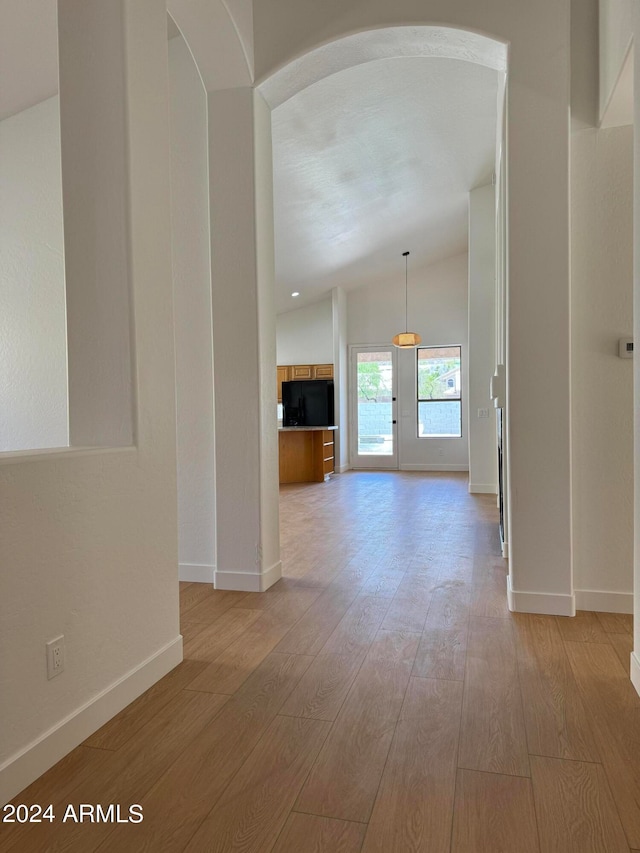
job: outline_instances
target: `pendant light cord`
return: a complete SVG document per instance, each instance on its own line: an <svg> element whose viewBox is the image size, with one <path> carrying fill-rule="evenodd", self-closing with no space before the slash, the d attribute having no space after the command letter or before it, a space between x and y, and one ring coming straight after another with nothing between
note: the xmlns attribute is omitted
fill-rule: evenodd
<svg viewBox="0 0 640 853"><path fill-rule="evenodd" d="M405 258L405 333L408 332L408 259L409 251L402 253Z"/></svg>

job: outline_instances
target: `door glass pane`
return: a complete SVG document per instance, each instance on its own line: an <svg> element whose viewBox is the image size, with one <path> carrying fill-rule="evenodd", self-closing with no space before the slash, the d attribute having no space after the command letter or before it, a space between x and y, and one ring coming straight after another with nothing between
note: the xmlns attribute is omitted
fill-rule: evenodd
<svg viewBox="0 0 640 853"><path fill-rule="evenodd" d="M358 455L369 455L388 456L393 454L393 407L392 398L393 388L392 351L380 352L357 352L358 417Z"/></svg>

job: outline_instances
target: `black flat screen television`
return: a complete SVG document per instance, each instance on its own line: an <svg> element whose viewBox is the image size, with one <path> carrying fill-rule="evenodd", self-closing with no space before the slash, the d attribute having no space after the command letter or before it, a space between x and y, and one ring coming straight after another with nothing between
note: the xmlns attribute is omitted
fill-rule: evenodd
<svg viewBox="0 0 640 853"><path fill-rule="evenodd" d="M286 381L282 383L283 426L334 426L334 380L319 380L302 380Z"/></svg>

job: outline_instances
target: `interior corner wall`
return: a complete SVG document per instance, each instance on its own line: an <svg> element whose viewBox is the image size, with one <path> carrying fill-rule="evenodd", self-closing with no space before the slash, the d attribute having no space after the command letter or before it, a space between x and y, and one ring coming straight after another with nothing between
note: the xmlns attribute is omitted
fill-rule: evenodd
<svg viewBox="0 0 640 853"><path fill-rule="evenodd" d="M571 0L571 125L574 130L597 126L599 113L599 64L598 59L599 41L598 37L599 21L599 0Z"/></svg>
<svg viewBox="0 0 640 853"><path fill-rule="evenodd" d="M468 374L468 256L465 252L428 266L413 269L409 263L408 284L409 328L421 334L423 346L462 345L462 438L423 439L417 437L416 350L398 350L398 366L399 468L406 470L468 470L468 413L469 397ZM390 345L395 334L404 329L405 317L404 271L401 271L394 284L379 281L347 292L348 322L348 344L353 345Z"/></svg>
<svg viewBox="0 0 640 853"><path fill-rule="evenodd" d="M208 180L207 117L206 94L189 49L180 36L169 40L169 70L171 137L172 257L175 325L177 433L178 529L180 580L213 583L215 556L215 471L213 384L213 365Z"/></svg>
<svg viewBox="0 0 640 853"><path fill-rule="evenodd" d="M618 358L618 338L632 336L633 296L633 127L584 130L571 135L572 284L571 288L573 561L577 608L632 612L633 582L633 360Z"/></svg>
<svg viewBox="0 0 640 853"><path fill-rule="evenodd" d="M494 186L488 185L472 190L469 197L469 458L469 492L497 494L497 445L495 409L490 398L490 384L496 365L495 329L496 309L496 202ZM482 419L479 415L479 410L487 410L488 417Z"/></svg>
<svg viewBox="0 0 640 853"><path fill-rule="evenodd" d="M60 158L59 98L55 96L0 122L0 452L38 448L63 447L69 444L68 420L67 355L62 200Z"/></svg>
<svg viewBox="0 0 640 853"><path fill-rule="evenodd" d="M324 364L333 363L334 354L333 347L333 325L331 296L318 302L280 314L276 318L277 365L305 364Z"/></svg>
<svg viewBox="0 0 640 853"><path fill-rule="evenodd" d="M600 57L599 68L600 118L603 117L617 83L632 38L634 23L633 0L599 0L599 39Z"/></svg>

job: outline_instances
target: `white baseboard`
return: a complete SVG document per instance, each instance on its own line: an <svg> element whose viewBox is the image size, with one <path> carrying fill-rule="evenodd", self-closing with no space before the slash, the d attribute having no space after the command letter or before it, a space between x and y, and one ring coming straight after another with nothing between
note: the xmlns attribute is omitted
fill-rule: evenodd
<svg viewBox="0 0 640 853"><path fill-rule="evenodd" d="M596 590L575 590L576 607L580 610L629 614L633 613L634 596L632 592L626 593L600 591Z"/></svg>
<svg viewBox="0 0 640 853"><path fill-rule="evenodd" d="M338 465L337 473L344 473L350 470L351 470L351 466L348 464Z"/></svg>
<svg viewBox="0 0 640 853"><path fill-rule="evenodd" d="M575 596L566 594L538 593L522 591L517 591L512 588L511 575L507 575L507 593L509 610L513 612L567 616L575 616Z"/></svg>
<svg viewBox="0 0 640 853"><path fill-rule="evenodd" d="M404 463L399 465L399 470L406 471L453 471L468 472L468 465L466 464L443 463L439 464L421 463Z"/></svg>
<svg viewBox="0 0 640 853"><path fill-rule="evenodd" d="M215 569L214 565L201 564L179 563L179 580L183 582L209 583L213 584Z"/></svg>
<svg viewBox="0 0 640 853"><path fill-rule="evenodd" d="M157 652L43 734L0 766L0 803L5 804L77 746L179 664L183 660L182 637L179 636Z"/></svg>
<svg viewBox="0 0 640 853"><path fill-rule="evenodd" d="M468 489L469 493L474 494L497 494L498 489L496 484L475 484L469 483Z"/></svg>
<svg viewBox="0 0 640 853"><path fill-rule="evenodd" d="M630 658L630 679L637 693L640 694L640 660L637 656L635 651L632 651Z"/></svg>
<svg viewBox="0 0 640 853"><path fill-rule="evenodd" d="M216 589L249 592L262 592L268 589L282 577L282 566L281 561L279 561L263 573L253 573L234 571L225 571L215 570L214 585Z"/></svg>

